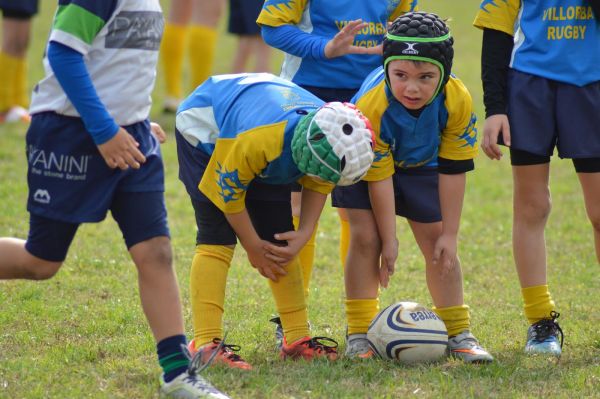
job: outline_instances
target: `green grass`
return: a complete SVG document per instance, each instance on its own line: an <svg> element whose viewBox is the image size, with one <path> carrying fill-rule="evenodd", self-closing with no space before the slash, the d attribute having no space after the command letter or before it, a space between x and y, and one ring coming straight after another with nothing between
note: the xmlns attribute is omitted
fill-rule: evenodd
<svg viewBox="0 0 600 399"><path fill-rule="evenodd" d="M251 268L241 250L237 252L229 278L225 323L231 342L242 345L244 357L256 366L250 374L211 367L205 374L214 384L236 398L302 398L493 397L497 398L546 397L600 397L600 334L596 328L600 321L597 295L600 290L600 276L594 253L591 228L585 216L581 192L570 161L553 160L551 180L554 208L547 228L549 279L567 337L561 362L523 356L522 349L527 324L523 316L519 288L511 256L511 174L509 161L491 162L482 155L477 159L475 172L469 174L460 245L464 273L466 302L472 307L473 330L498 361L488 366L468 366L452 360L425 367L406 367L380 361L357 363L342 360L333 364L278 362L269 318L275 309L266 281ZM156 398L159 371L154 344L139 305L135 269L124 248L116 224L110 219L99 224L83 226L77 235L65 264L55 279L41 283L22 281L0 282L0 398ZM316 333L344 341L343 278L337 255L338 235L336 214L328 206L320 222L317 255L310 296L310 318ZM28 230L24 125L0 126L0 235L26 238ZM195 230L194 216L182 185L178 180L173 136L163 147L167 173L167 199L177 271L181 287L188 336L192 330L188 293L189 267L194 248ZM479 73L480 32L470 26L477 8L477 0L444 1L422 0L420 6L450 18L456 42L455 71L472 91L478 114L483 119ZM382 292L382 305L399 300L413 300L432 306L425 284L422 258L405 223L398 220L400 247L398 269L389 289ZM40 61L55 1L42 1L42 13L35 19L34 38L30 51L31 83L43 76ZM215 72L226 72L235 40L224 33L220 38ZM155 112L153 116L171 132L174 121ZM163 88L160 78L155 93L156 104L160 104Z"/></svg>

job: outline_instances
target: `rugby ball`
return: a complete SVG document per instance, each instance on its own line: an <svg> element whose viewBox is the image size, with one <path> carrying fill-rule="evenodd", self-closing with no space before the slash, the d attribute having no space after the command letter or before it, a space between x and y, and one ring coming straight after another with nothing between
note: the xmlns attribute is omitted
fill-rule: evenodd
<svg viewBox="0 0 600 399"><path fill-rule="evenodd" d="M370 324L367 334L367 338L372 349L380 358L392 360L408 364L423 363L436 361L445 356L448 342L447 330L444 323L436 313L426 307L414 302L398 302L380 311Z"/></svg>

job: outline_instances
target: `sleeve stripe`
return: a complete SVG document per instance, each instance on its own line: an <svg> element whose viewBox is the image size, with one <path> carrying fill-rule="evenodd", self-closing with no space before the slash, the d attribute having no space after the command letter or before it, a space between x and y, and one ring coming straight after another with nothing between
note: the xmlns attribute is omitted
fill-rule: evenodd
<svg viewBox="0 0 600 399"><path fill-rule="evenodd" d="M98 33L104 26L105 22L100 17L77 5L73 4L71 4L64 6L59 6L56 15L53 25L53 29L62 31L72 35L78 38L89 45L91 44Z"/></svg>

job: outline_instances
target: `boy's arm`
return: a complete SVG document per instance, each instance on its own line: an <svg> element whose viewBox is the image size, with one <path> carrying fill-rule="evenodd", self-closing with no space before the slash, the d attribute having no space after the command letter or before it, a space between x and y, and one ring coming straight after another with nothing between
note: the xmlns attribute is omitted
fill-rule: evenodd
<svg viewBox="0 0 600 399"><path fill-rule="evenodd" d="M398 242L396 236L396 226L394 192L392 177L388 177L383 180L368 182L369 196L378 232L382 242L382 246L380 262L380 284L384 287L388 287L389 277L394 274L396 260L398 255Z"/></svg>
<svg viewBox="0 0 600 399"><path fill-rule="evenodd" d="M265 248L269 253L268 258L281 264L285 265L292 261L309 239L315 228L323 208L326 201L327 195L308 188L304 187L301 194L301 212L298 230L279 233L274 235L277 240L287 241L287 246L278 246L272 243L268 243Z"/></svg>
<svg viewBox="0 0 600 399"><path fill-rule="evenodd" d="M600 23L600 0L589 0L595 16L597 23Z"/></svg>
<svg viewBox="0 0 600 399"><path fill-rule="evenodd" d="M440 173L439 178L439 192L442 220L442 232L435 245L433 259L433 264L442 268L444 272L447 272L456 266L457 258L457 245L459 228L466 183L466 173L448 174Z"/></svg>
<svg viewBox="0 0 600 399"><path fill-rule="evenodd" d="M491 159L499 159L503 156L497 141L501 133L502 140L505 145L510 146L510 129L507 116L507 78L513 43L513 37L507 33L497 30L485 28L483 34L481 68L481 76L484 93L484 102L486 113L486 119L484 127L484 135L481 146L485 154Z"/></svg>
<svg viewBox="0 0 600 399"><path fill-rule="evenodd" d="M355 38L368 24L358 20L353 20L346 25L331 39L304 32L293 25L283 25L274 27L265 25L261 27L261 34L265 42L271 46L287 53L301 58L328 59L350 54L381 54L382 46L370 47L353 46L353 43Z"/></svg>
<svg viewBox="0 0 600 399"><path fill-rule="evenodd" d="M260 239L253 225L246 209L244 209L240 212L236 213L225 213L225 217L235 232L246 252L251 265L257 269L261 275L274 281L278 281L278 276L287 275L282 266L267 258L267 253L263 248L268 242Z"/></svg>
<svg viewBox="0 0 600 399"><path fill-rule="evenodd" d="M108 113L97 94L95 88L83 61L83 55L74 49L59 43L51 41L48 47L48 60L58 81L65 93L80 115L83 122L108 166L114 168L126 169L130 167L138 169L141 163L145 162L145 157L138 149L139 144L135 140L126 130L118 126L112 117Z"/></svg>

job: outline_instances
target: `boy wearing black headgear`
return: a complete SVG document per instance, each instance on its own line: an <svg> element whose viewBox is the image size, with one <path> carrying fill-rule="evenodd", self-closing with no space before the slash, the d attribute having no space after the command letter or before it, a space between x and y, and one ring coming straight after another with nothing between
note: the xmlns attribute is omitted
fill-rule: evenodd
<svg viewBox="0 0 600 399"><path fill-rule="evenodd" d="M386 287L393 272L398 249L394 215L406 217L425 259L427 283L435 305L434 309L444 321L448 330L450 354L467 362L490 362L494 358L482 348L470 331L469 308L463 302L462 274L457 253L457 239L466 181L466 172L474 169L473 159L477 153L477 132L470 94L460 80L450 74L453 56L453 39L446 24L436 14L412 11L397 18L389 29L383 44L383 65L368 76L353 101L370 120L376 136L375 161L363 181L352 186L334 189L333 205L347 209L351 227L351 245L345 269L348 329L347 356L365 358L373 356L365 337L369 324L379 310L378 291L380 285Z"/></svg>

